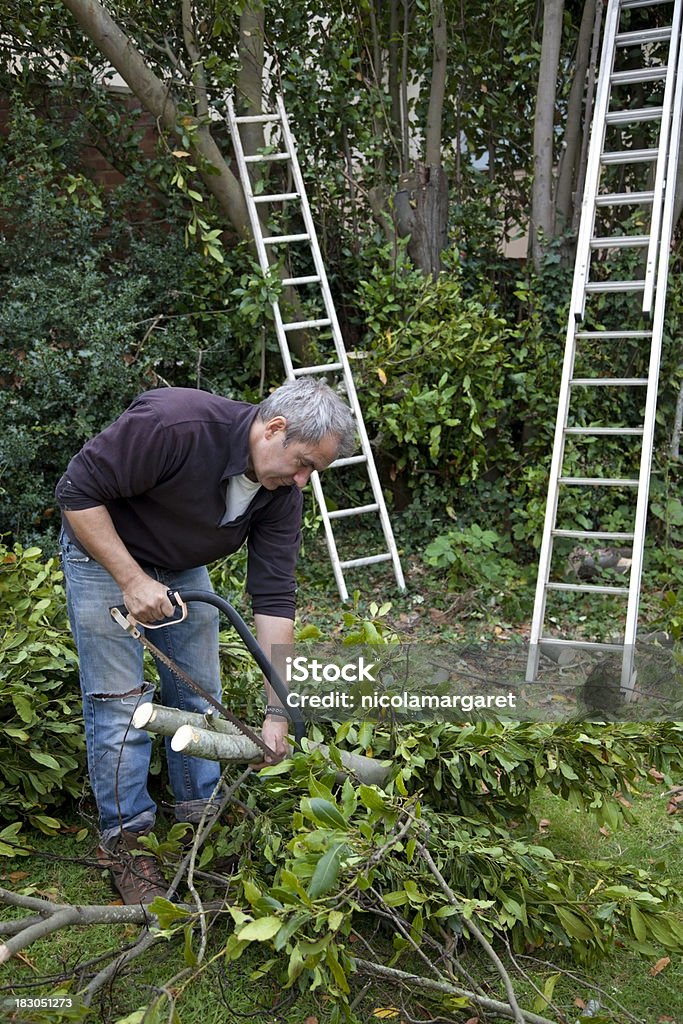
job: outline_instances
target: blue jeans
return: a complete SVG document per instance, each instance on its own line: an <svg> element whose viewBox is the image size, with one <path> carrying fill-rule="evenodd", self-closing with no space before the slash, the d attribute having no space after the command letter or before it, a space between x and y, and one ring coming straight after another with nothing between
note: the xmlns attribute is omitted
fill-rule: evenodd
<svg viewBox="0 0 683 1024"><path fill-rule="evenodd" d="M154 826L156 807L147 787L152 742L147 732L133 728L132 715L139 704L152 702L156 686L143 679L143 646L112 619L109 607L122 604L122 592L109 573L62 534L61 543L68 612L78 651L89 775L98 809L103 843L108 844L121 830L143 832ZM199 602L191 604L186 621L151 632L149 639L216 699L222 699L218 650L218 610ZM198 821L220 777L219 763L173 751L166 738L166 756L177 821ZM209 705L162 664L158 664L161 704L185 710L205 713ZM145 566L145 571L172 590L193 589L212 590L207 571L204 567L176 572Z"/></svg>

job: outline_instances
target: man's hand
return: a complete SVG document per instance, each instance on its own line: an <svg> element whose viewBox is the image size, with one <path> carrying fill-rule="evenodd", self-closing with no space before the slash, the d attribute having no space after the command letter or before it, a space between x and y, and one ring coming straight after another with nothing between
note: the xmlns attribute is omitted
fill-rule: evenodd
<svg viewBox="0 0 683 1024"><path fill-rule="evenodd" d="M130 581L122 592L123 600L128 610L139 623L150 623L171 616L175 610L168 596L168 587L149 576L142 571L139 576Z"/></svg>
<svg viewBox="0 0 683 1024"><path fill-rule="evenodd" d="M120 587L125 605L130 613L141 623L148 623L171 616L174 609L167 595L167 587L146 574L137 561L130 555L115 529L110 514L103 505L64 513L77 539L86 551L110 573Z"/></svg>
<svg viewBox="0 0 683 1024"><path fill-rule="evenodd" d="M287 739L289 727L289 723L286 718L271 716L267 716L264 720L262 728L262 738L265 744L273 751L275 756L271 757L265 757L264 764L274 764L288 756L289 750Z"/></svg>

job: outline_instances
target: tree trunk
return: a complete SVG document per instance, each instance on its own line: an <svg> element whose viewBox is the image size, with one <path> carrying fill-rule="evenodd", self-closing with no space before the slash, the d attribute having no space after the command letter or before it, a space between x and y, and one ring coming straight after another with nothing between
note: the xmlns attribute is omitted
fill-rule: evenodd
<svg viewBox="0 0 683 1024"><path fill-rule="evenodd" d="M595 14L596 0L586 0L579 31L574 74L568 102L567 117L564 135L564 147L555 198L555 231L559 234L571 226L573 211L573 194L576 188L581 150L583 111L587 72L589 64ZM590 111L586 111L585 117L590 119Z"/></svg>
<svg viewBox="0 0 683 1024"><path fill-rule="evenodd" d="M441 254L447 243L448 205L448 182L441 163L443 107L446 83L448 38L446 19L443 0L432 0L432 23L433 39L432 70L425 140L425 162L417 167L417 186L414 196L411 233L408 251L414 263L425 273L435 278L441 270Z"/></svg>
<svg viewBox="0 0 683 1024"><path fill-rule="evenodd" d="M531 220L532 250L534 268L539 271L546 248L554 236L553 169L554 148L553 143L553 132L555 109L556 83L558 74L564 0L545 0L542 45L534 125L534 173Z"/></svg>
<svg viewBox="0 0 683 1024"><path fill-rule="evenodd" d="M63 0L64 5L73 15L84 33L111 63L141 102L158 120L161 127L173 132L179 120L179 113L169 86L163 83L149 68L131 40L113 20L98 0ZM240 184L229 169L207 126L202 126L193 136L193 147L200 158L199 172L207 189L216 199L228 221L243 239L252 239L247 210Z"/></svg>
<svg viewBox="0 0 683 1024"><path fill-rule="evenodd" d="M262 113L264 51L264 8L262 0L254 0L244 7L240 16L239 47L239 69L235 91L236 111L242 115L257 115ZM241 135L245 153L254 154L264 145L264 137L263 126L259 123L241 126ZM249 172L254 173L253 164Z"/></svg>
<svg viewBox="0 0 683 1024"><path fill-rule="evenodd" d="M435 278L441 270L441 254L447 243L448 197L448 182L443 168L439 163L430 165L418 165L417 170L418 183L412 199L412 224L408 246L408 252L412 260L419 269Z"/></svg>
<svg viewBox="0 0 683 1024"><path fill-rule="evenodd" d="M448 42L446 19L443 0L432 0L432 25L433 37L432 70L425 140L425 165L440 165L441 158L443 108L446 83Z"/></svg>

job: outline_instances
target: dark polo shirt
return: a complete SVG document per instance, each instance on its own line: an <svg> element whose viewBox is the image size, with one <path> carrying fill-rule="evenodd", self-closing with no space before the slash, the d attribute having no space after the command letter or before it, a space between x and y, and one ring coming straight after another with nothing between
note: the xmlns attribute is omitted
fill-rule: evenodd
<svg viewBox="0 0 683 1024"><path fill-rule="evenodd" d="M247 403L230 400L198 389L166 388L145 392L110 426L88 442L70 462L55 491L62 510L79 510L104 505L129 552L138 562L176 571L203 565L236 551L246 540L248 548L247 590L251 596L254 612L293 618L295 611L295 568L300 542L302 496L297 486L258 490L245 513L226 524L226 487L231 477L244 473L248 466L248 435L258 408ZM66 518L65 531L75 540Z"/></svg>

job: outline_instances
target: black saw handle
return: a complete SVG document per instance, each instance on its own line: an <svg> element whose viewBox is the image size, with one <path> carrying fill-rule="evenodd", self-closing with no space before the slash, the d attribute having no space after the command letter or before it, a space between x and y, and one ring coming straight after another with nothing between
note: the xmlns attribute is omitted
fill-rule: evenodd
<svg viewBox="0 0 683 1024"><path fill-rule="evenodd" d="M294 726L294 737L298 746L305 733L305 722L301 715L300 709L289 706L287 702L288 691L284 683L245 622L236 610L229 602L212 591L195 590L175 591L168 590L168 598L174 606L174 612L172 616L150 623L138 623L130 614L125 605L116 606L121 616L131 622L135 622L145 629L153 629L176 624L187 618L187 603L201 602L214 606L227 617L280 700L284 709Z"/></svg>

